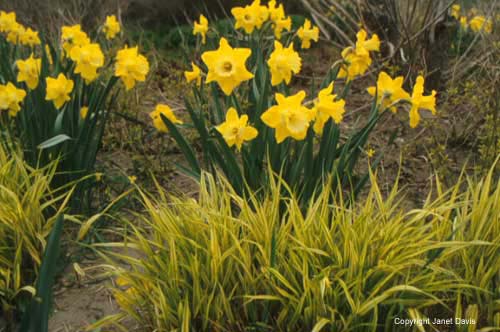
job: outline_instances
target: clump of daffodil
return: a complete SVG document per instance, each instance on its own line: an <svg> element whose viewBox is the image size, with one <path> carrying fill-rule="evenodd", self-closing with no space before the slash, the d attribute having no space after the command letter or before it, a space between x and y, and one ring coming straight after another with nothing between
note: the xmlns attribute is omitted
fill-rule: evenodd
<svg viewBox="0 0 500 332"><path fill-rule="evenodd" d="M70 53L70 57L76 64L74 72L81 75L84 80L88 84L95 80L98 75L97 70L104 65L104 55L98 43L93 43L80 46L78 45L72 48Z"/></svg>
<svg viewBox="0 0 500 332"><path fill-rule="evenodd" d="M72 99L70 95L73 90L74 86L74 82L66 77L63 73L60 73L57 78L47 77L46 80L47 89L46 94L46 100L52 101L57 109L59 109L68 101Z"/></svg>
<svg viewBox="0 0 500 332"><path fill-rule="evenodd" d="M168 132L168 129L163 120L160 115L162 115L171 121L172 123L176 124L180 124L184 123L181 120L177 119L171 108L167 105L163 104L158 104L153 112L150 113L150 118L152 119L154 127L159 131L162 132Z"/></svg>
<svg viewBox="0 0 500 332"><path fill-rule="evenodd" d="M0 111L8 110L11 117L15 117L22 107L20 105L26 96L26 92L22 89L18 89L15 85L9 82L5 85L0 85Z"/></svg>
<svg viewBox="0 0 500 332"><path fill-rule="evenodd" d="M208 72L206 80L207 83L216 81L226 95L230 95L236 87L237 87L243 82L253 78L253 74L246 69L246 62L251 54L251 50L247 48L232 48L224 37L220 39L219 49L212 51L208 51L202 54L202 59L208 68Z"/></svg>
<svg viewBox="0 0 500 332"><path fill-rule="evenodd" d="M336 100L337 96L333 92L334 85L332 81L329 86L319 92L318 97L314 103L313 113L315 116L315 120L313 128L316 134L322 134L325 125L329 119L333 119L333 121L337 124L341 122L343 118L343 114L345 113L345 101L342 99Z"/></svg>
<svg viewBox="0 0 500 332"><path fill-rule="evenodd" d="M319 38L319 28L315 26L313 27L309 19L306 19L303 26L298 29L297 34L298 36L301 40L301 47L304 49L309 49L311 46L311 41L313 41L317 42Z"/></svg>
<svg viewBox="0 0 500 332"><path fill-rule="evenodd" d="M65 52L65 55L69 55L73 47L78 46L82 46L86 45L90 43L90 39L85 32L81 30L81 26L78 24L71 26L63 26L62 29L61 38L62 46Z"/></svg>
<svg viewBox="0 0 500 332"><path fill-rule="evenodd" d="M14 12L10 12L8 13L4 11L0 11L0 32L4 33L8 33L9 32L14 28L17 23L16 17L16 13Z"/></svg>
<svg viewBox="0 0 500 332"><path fill-rule="evenodd" d="M193 31L193 35L201 35L202 39L202 44L206 44L206 36L209 29L208 22L207 18L203 15L200 15L199 22L194 22Z"/></svg>
<svg viewBox="0 0 500 332"><path fill-rule="evenodd" d="M120 77L125 85L127 91L128 90L132 89L135 85L137 81L144 82L149 71L149 63L146 58L142 55L138 53L138 46L133 48L126 48L119 50L116 56L115 72L115 76Z"/></svg>
<svg viewBox="0 0 500 332"><path fill-rule="evenodd" d="M200 68L195 64L193 63L191 63L192 69L192 71L186 71L185 70L184 75L188 83L195 81L197 86L201 86L202 77Z"/></svg>
<svg viewBox="0 0 500 332"><path fill-rule="evenodd" d="M227 112L226 117L226 121L215 128L223 137L229 147L236 146L239 151L245 141L250 141L257 137L258 131L253 127L248 124L248 115L243 115L239 117L236 109L231 107Z"/></svg>
<svg viewBox="0 0 500 332"><path fill-rule="evenodd" d="M235 7L230 11L234 17L236 21L235 26L236 30L242 28L247 34L251 34L255 29L260 29L269 16L268 7L260 5L260 0L254 0L251 5L248 5L244 7Z"/></svg>
<svg viewBox="0 0 500 332"><path fill-rule="evenodd" d="M286 138L291 137L297 140L302 140L306 137L309 126L314 117L314 112L302 105L302 103L307 94L303 91L297 92L297 94L287 97L279 93L276 94L276 100L278 104L270 108L262 114L261 119L267 126L275 129L275 138L278 143L282 143Z"/></svg>
<svg viewBox="0 0 500 332"><path fill-rule="evenodd" d="M476 33L483 31L488 34L492 33L493 27L493 22L485 17L481 15L476 15L469 21L469 25L471 30Z"/></svg>
<svg viewBox="0 0 500 332"><path fill-rule="evenodd" d="M370 56L370 51L379 51L380 47L380 41L377 35L375 33L368 41L366 31L362 29L357 34L357 41L355 47L347 47L342 52L342 56L346 64L347 68L343 67L340 69L338 77L341 78L346 78L350 81L357 76L365 73L373 61Z"/></svg>
<svg viewBox="0 0 500 332"><path fill-rule="evenodd" d="M7 34L6 40L13 44L18 44L26 46L33 47L41 44L38 32L31 29L31 28L23 26L22 24L18 23L16 19L16 15L14 12L8 13L2 11L0 14L0 31Z"/></svg>
<svg viewBox="0 0 500 332"><path fill-rule="evenodd" d="M460 17L461 6L457 4L455 4L451 6L450 11L450 16L451 16L458 20Z"/></svg>
<svg viewBox="0 0 500 332"><path fill-rule="evenodd" d="M383 71L379 73L377 82L377 86L372 86L367 89L368 93L372 96L377 95L377 103L382 106L382 111L389 107L394 114L397 110L396 105L390 106L400 100L406 100L411 99L409 95L402 87L404 80L403 76L395 77L397 78L393 79L385 72Z"/></svg>
<svg viewBox="0 0 500 332"><path fill-rule="evenodd" d="M112 16L107 16L105 22L103 26L103 32L105 33L106 39L110 40L115 38L117 34L121 31L120 23L118 21L115 15L110 15Z"/></svg>
<svg viewBox="0 0 500 332"><path fill-rule="evenodd" d="M33 52L28 59L24 60L16 60L16 66L18 69L17 82L25 82L29 89L34 90L38 86L41 67L41 59L34 58Z"/></svg>
<svg viewBox="0 0 500 332"><path fill-rule="evenodd" d="M291 82L292 74L297 74L301 71L302 62L301 58L297 52L293 48L293 44L291 44L286 49L279 41L275 41L274 46L274 50L270 56L269 60L267 62L271 72L271 81L273 86L277 85L284 81L287 85Z"/></svg>
<svg viewBox="0 0 500 332"><path fill-rule="evenodd" d="M432 95L424 96L424 80L423 76L418 76L410 99L411 103L411 107L409 115L410 119L410 127L414 128L418 126L420 119L419 109L424 109L428 110L432 112L432 114L436 114L436 92L434 89L431 94Z"/></svg>

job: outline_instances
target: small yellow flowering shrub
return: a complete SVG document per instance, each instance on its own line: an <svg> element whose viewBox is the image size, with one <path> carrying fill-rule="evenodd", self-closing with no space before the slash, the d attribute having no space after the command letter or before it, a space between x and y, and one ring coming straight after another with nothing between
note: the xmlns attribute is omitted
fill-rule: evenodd
<svg viewBox="0 0 500 332"><path fill-rule="evenodd" d="M137 82L144 82L150 69L148 61L139 51L137 47L125 47L120 50L119 34L121 30L120 24L115 16L108 16L93 41L79 24L61 27L60 40L46 40L39 37L38 33L18 23L16 14L0 11L0 129L4 136L15 137L21 142L25 158L32 166L43 166L60 157L59 167L60 174L55 178L58 183L66 183L90 174L93 170L97 152L101 144L101 140L112 106L121 86L128 90L132 89ZM88 180L81 184L75 198L82 197L85 187L93 185ZM123 84L117 84L120 78Z"/></svg>
<svg viewBox="0 0 500 332"><path fill-rule="evenodd" d="M186 80L192 83L194 97L185 103L192 122L177 127L174 113L159 114L167 128L158 122L158 111L152 114L154 125L162 132L168 131L177 142L188 162L188 167L181 166L184 171L199 179L201 170L222 171L238 193L244 193L247 189L256 190L265 187L271 173L278 174L306 201L330 174L336 175L335 185L351 183L354 193L361 188L368 176L354 177L353 170L369 138L370 133L387 110L408 112L411 127L416 127L420 120L420 112L425 109L435 113L436 93L424 94L424 77L419 77L412 92L406 92L403 87L403 77L393 78L381 71L377 84L367 90L373 97L373 104L367 120L361 129L347 133L341 132L341 123L348 112L345 107L352 81L368 72L375 52L379 52L381 42L378 36L361 29L357 34L356 43L342 50L342 58L335 62L321 82L319 89L314 84L308 92L294 89L294 77L301 73L304 58L309 56L306 50L319 40L319 30L308 18L296 31L292 31L291 20L285 13L283 5L273 0L266 5L257 0L248 5L233 8L234 27L231 32L221 35L202 14L194 24L193 34L198 37L196 54L201 55L187 61L192 65L185 73ZM200 138L202 153L199 157L179 129L184 126L195 128Z"/></svg>

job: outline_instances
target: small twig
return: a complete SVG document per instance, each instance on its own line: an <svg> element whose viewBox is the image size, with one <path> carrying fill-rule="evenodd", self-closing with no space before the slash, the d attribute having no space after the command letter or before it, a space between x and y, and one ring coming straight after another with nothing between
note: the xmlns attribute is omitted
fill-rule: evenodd
<svg viewBox="0 0 500 332"><path fill-rule="evenodd" d="M112 113L126 120L135 124L140 125L145 127L149 127L150 126L146 123L138 119L132 117L124 113L118 112L117 113L116 111Z"/></svg>

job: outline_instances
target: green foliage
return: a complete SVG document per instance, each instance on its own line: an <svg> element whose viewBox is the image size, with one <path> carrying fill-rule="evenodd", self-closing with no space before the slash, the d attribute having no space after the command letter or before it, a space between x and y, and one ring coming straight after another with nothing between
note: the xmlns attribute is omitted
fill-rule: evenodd
<svg viewBox="0 0 500 332"><path fill-rule="evenodd" d="M64 219L60 214L53 227L49 237L40 270L39 277L37 281L36 294L32 299L29 307L23 318L23 321L19 331L22 332L48 332L48 323L52 297L52 289L54 282L56 271L56 264L59 258L60 240L62 232Z"/></svg>
<svg viewBox="0 0 500 332"><path fill-rule="evenodd" d="M361 331L374 330L395 331L394 318L443 317L476 317L476 328L497 326L500 296L497 287L500 274L500 183L494 182L491 174L477 182L470 179L445 192L438 181L436 194L431 194L422 208L404 212L399 203L401 193L396 187L384 198L373 177L369 194L360 204L347 209L341 195L331 204L331 187L327 186L310 204L306 212L301 211L297 198L292 195L283 196L281 183L270 182L271 190L262 201L254 197L249 201L236 194L229 184L218 184L209 176L204 176L198 201L166 196L161 193L154 196L141 192L146 214L138 214L139 226L136 220L126 224L121 253L108 252L107 257L117 278L113 291L123 313L103 319L91 328L132 317L147 331L168 331L176 329L184 331L247 331L251 330L278 331ZM123 261L131 268L126 270L122 268ZM109 248L116 248L117 243L111 243Z"/></svg>
<svg viewBox="0 0 500 332"><path fill-rule="evenodd" d="M44 250L48 246L47 239L56 221L56 215L61 214L67 206L71 194L68 190L68 186L56 190L50 188L57 166L54 162L43 168L33 169L24 162L20 153L7 154L4 149L0 147L0 295L2 315L8 324L12 324L19 318L18 314L24 311L29 301L36 292L34 285L38 278Z"/></svg>

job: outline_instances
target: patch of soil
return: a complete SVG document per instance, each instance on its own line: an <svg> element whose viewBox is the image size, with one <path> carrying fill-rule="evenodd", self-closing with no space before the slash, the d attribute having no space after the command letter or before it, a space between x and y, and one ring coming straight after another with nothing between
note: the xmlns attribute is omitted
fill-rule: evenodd
<svg viewBox="0 0 500 332"><path fill-rule="evenodd" d="M55 293L55 310L49 321L49 331L54 332L76 332L85 331L85 328L91 324L106 316L118 313L118 308L110 293L106 288L106 284L111 280L103 280L93 284L76 285L62 288Z"/></svg>

